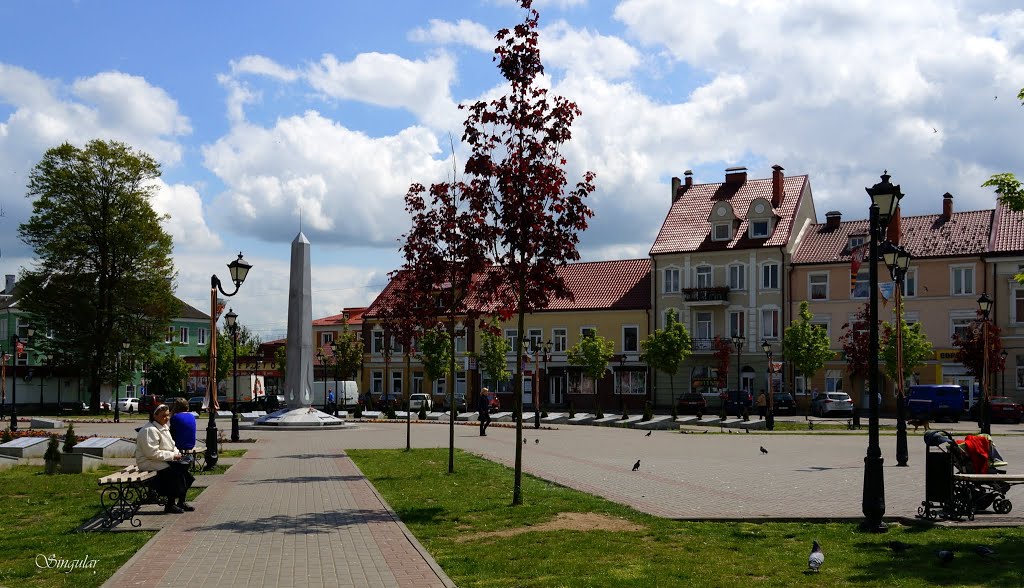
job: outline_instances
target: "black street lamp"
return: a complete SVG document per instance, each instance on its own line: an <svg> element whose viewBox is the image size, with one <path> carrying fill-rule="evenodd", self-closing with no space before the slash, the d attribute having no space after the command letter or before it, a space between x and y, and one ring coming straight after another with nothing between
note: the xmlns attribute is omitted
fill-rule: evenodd
<svg viewBox="0 0 1024 588"><path fill-rule="evenodd" d="M118 352L117 359L117 369L115 370L114 387L115 402L114 403L114 423L120 423L119 397L119 388L120 382L119 377L120 373L119 372L123 364L122 359L123 353L127 351L130 345L128 339L124 338L122 342L122 350ZM127 391L127 381L126 383L126 393Z"/></svg>
<svg viewBox="0 0 1024 588"><path fill-rule="evenodd" d="M619 358L619 371L616 378L618 386L617 386L620 399L620 412L625 415L624 400L624 396L622 388L622 375L624 371L624 367L626 360L626 354L622 353ZM546 371L546 361L545 363L545 373Z"/></svg>
<svg viewBox="0 0 1024 588"><path fill-rule="evenodd" d="M4 405L6 402L6 362L10 356L8 353L0 348L0 420L4 419Z"/></svg>
<svg viewBox="0 0 1024 588"><path fill-rule="evenodd" d="M768 366L768 382L766 394L766 408L765 425L767 430L774 430L773 397L774 393L772 380L773 370L773 351L770 343L765 339L762 343L762 349L766 355Z"/></svg>
<svg viewBox="0 0 1024 588"><path fill-rule="evenodd" d="M982 379L982 400L979 412L979 425L982 434L991 434L991 423L989 389L990 379L988 353L989 349L988 342L988 325L992 302L987 293L983 293L977 300L979 310L982 316L982 340L983 348Z"/></svg>
<svg viewBox="0 0 1024 588"><path fill-rule="evenodd" d="M26 339L23 343L17 333L11 335L12 365L12 399L10 428L12 432L17 430L16 384L17 382L17 359L24 347L33 336L35 331L34 327L31 324L26 327Z"/></svg>
<svg viewBox="0 0 1024 588"><path fill-rule="evenodd" d="M905 278L909 268L911 257L905 248L888 242L883 253L883 258L895 285L896 337L896 397L897 413L896 454L897 466L904 467L908 466L909 454L907 438L905 406L906 402L903 351L903 318L902 297Z"/></svg>
<svg viewBox="0 0 1024 588"><path fill-rule="evenodd" d="M741 373L740 369L742 348L745 343L745 338L744 336L737 334L732 335L731 340L736 350L737 360L736 364L737 372L737 379L736 390L742 390Z"/></svg>
<svg viewBox="0 0 1024 588"><path fill-rule="evenodd" d="M544 378L547 379L548 377L548 362L551 361L551 352L553 347L553 343L550 339L549 341L545 342L543 346L543 358L542 356L544 367Z"/></svg>
<svg viewBox="0 0 1024 588"><path fill-rule="evenodd" d="M879 243L885 236L885 229L893 216L903 196L899 185L892 185L889 181L890 175L885 171L881 176L882 181L869 188L864 188L872 201L869 210L869 249L867 259L869 266L869 349L868 366L870 415L869 420L869 442L865 458L862 503L862 509L865 519L860 526L862 530L872 532L886 532L887 528L883 520L885 509L883 460L879 443L879 398L878 339L878 282Z"/></svg>
<svg viewBox="0 0 1024 588"><path fill-rule="evenodd" d="M1006 396L1005 375L1006 365L1006 361L1008 354L1007 350L1003 349L1000 353L1002 372L1001 385L1000 396ZM0 412L0 416L2 416L2 412Z"/></svg>
<svg viewBox="0 0 1024 588"><path fill-rule="evenodd" d="M325 363L326 357L321 346L317 352L316 357L321 369L321 374L323 378L324 388L324 412L328 412L328 398L326 386L326 365ZM314 376L314 382L315 380L315 374Z"/></svg>
<svg viewBox="0 0 1024 588"><path fill-rule="evenodd" d="M335 403L333 409L333 416L337 416L337 406L342 399L342 395L339 386L339 373L341 357L341 354L338 346L332 342L332 355L334 363L334 375ZM412 350L414 354L416 350Z"/></svg>
<svg viewBox="0 0 1024 588"><path fill-rule="evenodd" d="M240 440L237 389L237 347L239 331L239 327L237 323L237 315L230 307L228 313L224 316L226 326L232 341L233 357L233 364L232 413L231 439L234 443Z"/></svg>
<svg viewBox="0 0 1024 588"><path fill-rule="evenodd" d="M241 251L236 259L228 264L231 279L235 287L234 292L228 293L222 288L221 282L215 274L211 278L211 322L210 331L212 335L211 340L208 364L208 384L207 388L209 413L206 437L205 468L210 469L215 467L218 460L216 415L217 403L216 369L217 351L217 338L216 321L218 316L217 299L218 292L227 297L235 296L240 288L252 266L244 260Z"/></svg>
<svg viewBox="0 0 1024 588"><path fill-rule="evenodd" d="M539 367L540 355L543 351L543 345L536 340L531 338L529 341L530 345L530 351L533 356L534 362L534 377L536 384L533 388L533 404L535 409L534 428L539 430L540 426L540 411L539 407L540 391L540 382Z"/></svg>

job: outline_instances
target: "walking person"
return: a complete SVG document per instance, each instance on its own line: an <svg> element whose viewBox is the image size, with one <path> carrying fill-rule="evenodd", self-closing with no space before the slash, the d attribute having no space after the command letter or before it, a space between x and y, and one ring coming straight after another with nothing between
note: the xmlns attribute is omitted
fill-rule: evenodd
<svg viewBox="0 0 1024 588"><path fill-rule="evenodd" d="M758 413L761 420L765 419L767 407L767 397L766 393L763 388L757 398L757 403Z"/></svg>
<svg viewBox="0 0 1024 588"><path fill-rule="evenodd" d="M327 399L327 406L329 414L336 416L336 412L335 397L333 389L329 389Z"/></svg>
<svg viewBox="0 0 1024 588"><path fill-rule="evenodd" d="M489 393L488 388L483 387L478 397L479 426L480 430L480 436L486 436L486 430L491 421L489 413Z"/></svg>

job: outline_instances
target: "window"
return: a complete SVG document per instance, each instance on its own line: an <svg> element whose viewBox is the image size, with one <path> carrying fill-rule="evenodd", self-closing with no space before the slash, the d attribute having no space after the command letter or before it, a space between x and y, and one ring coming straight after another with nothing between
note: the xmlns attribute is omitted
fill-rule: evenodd
<svg viewBox="0 0 1024 588"><path fill-rule="evenodd" d="M543 330L538 328L529 328L527 331L528 339L531 350L538 350L542 349L543 339Z"/></svg>
<svg viewBox="0 0 1024 588"><path fill-rule="evenodd" d="M750 238L764 238L769 236L770 228L770 224L768 220L755 220L750 222Z"/></svg>
<svg viewBox="0 0 1024 588"><path fill-rule="evenodd" d="M842 392L843 390L842 370L827 370L825 380L825 392Z"/></svg>
<svg viewBox="0 0 1024 588"><path fill-rule="evenodd" d="M391 394L400 397L404 396L403 389L403 372L398 370L391 372Z"/></svg>
<svg viewBox="0 0 1024 588"><path fill-rule="evenodd" d="M663 293L675 293L680 292L680 270L677 268L666 268L664 271L664 276Z"/></svg>
<svg viewBox="0 0 1024 588"><path fill-rule="evenodd" d="M174 326L169 326L165 334L165 344L174 344Z"/></svg>
<svg viewBox="0 0 1024 588"><path fill-rule="evenodd" d="M462 353L466 352L467 348L467 337L465 333L465 330L459 329L455 338L455 349L456 353Z"/></svg>
<svg viewBox="0 0 1024 588"><path fill-rule="evenodd" d="M372 332L371 345L371 353L377 354L381 353L384 347L384 334L382 330L375 330Z"/></svg>
<svg viewBox="0 0 1024 588"><path fill-rule="evenodd" d="M1017 288L1011 292L1012 299L1011 310L1011 314L1010 321L1016 323L1024 323L1024 288Z"/></svg>
<svg viewBox="0 0 1024 588"><path fill-rule="evenodd" d="M384 389L383 386L383 371L379 370L373 370L371 377L371 389L372 393L378 395L383 394Z"/></svg>
<svg viewBox="0 0 1024 588"><path fill-rule="evenodd" d="M518 349L518 334L516 329L505 329L504 333L505 337L509 344L510 348L509 353L516 354Z"/></svg>
<svg viewBox="0 0 1024 588"><path fill-rule="evenodd" d="M8 330L8 320L0 320L0 342L4 341L8 341L9 337Z"/></svg>
<svg viewBox="0 0 1024 588"><path fill-rule="evenodd" d="M424 372L420 371L415 371L417 372L413 372L412 379L412 384L411 393L423 393L423 388Z"/></svg>
<svg viewBox="0 0 1024 588"><path fill-rule="evenodd" d="M437 395L446 396L447 392L446 378L441 377L433 381L433 394Z"/></svg>
<svg viewBox="0 0 1024 588"><path fill-rule="evenodd" d="M323 347L332 343L333 341L333 332L320 332L320 343L319 347Z"/></svg>
<svg viewBox="0 0 1024 588"><path fill-rule="evenodd" d="M662 328L664 328L668 325L669 317L671 316L675 318L678 323L680 316L679 312L675 309L669 308L663 313L662 322Z"/></svg>
<svg viewBox="0 0 1024 588"><path fill-rule="evenodd" d="M827 336L831 337L830 330L830 321L826 320L821 320L820 317L814 317L818 320L814 320L810 325L814 327L823 330Z"/></svg>
<svg viewBox="0 0 1024 588"><path fill-rule="evenodd" d="M762 266L762 280L761 289L779 289L779 268L778 264L770 263Z"/></svg>
<svg viewBox="0 0 1024 588"><path fill-rule="evenodd" d="M866 241L866 236L862 235L850 235L848 242L848 249L852 252L856 248L863 245Z"/></svg>
<svg viewBox="0 0 1024 588"><path fill-rule="evenodd" d="M615 390L617 394L634 395L646 395L646 371L617 370L615 374Z"/></svg>
<svg viewBox="0 0 1024 588"><path fill-rule="evenodd" d="M713 241L723 241L731 239L731 222L727 223L715 223L713 230Z"/></svg>
<svg viewBox="0 0 1024 588"><path fill-rule="evenodd" d="M202 346L207 344L207 329L203 328L199 328L197 331L197 344Z"/></svg>
<svg viewBox="0 0 1024 588"><path fill-rule="evenodd" d="M696 268L696 288L708 288L712 287L712 266L703 265Z"/></svg>
<svg viewBox="0 0 1024 588"><path fill-rule="evenodd" d="M745 337L745 312L741 310L742 311L729 311L728 315L729 317L729 336L731 337L736 336Z"/></svg>
<svg viewBox="0 0 1024 588"><path fill-rule="evenodd" d="M902 295L906 297L915 297L917 294L916 288L917 278L917 269L913 268L908 270L904 278L902 291Z"/></svg>
<svg viewBox="0 0 1024 588"><path fill-rule="evenodd" d="M1024 389L1024 355L1016 355L1016 385L1017 389Z"/></svg>
<svg viewBox="0 0 1024 588"><path fill-rule="evenodd" d="M953 336L964 337L975 319L973 316L961 316L959 317L955 316L951 318L951 340Z"/></svg>
<svg viewBox="0 0 1024 588"><path fill-rule="evenodd" d="M731 290L745 290L745 266L741 264L733 264L728 267L728 285Z"/></svg>
<svg viewBox="0 0 1024 588"><path fill-rule="evenodd" d="M827 300L829 295L828 282L829 274L825 273L820 274L810 274L808 278L809 282L809 298L812 300Z"/></svg>
<svg viewBox="0 0 1024 588"><path fill-rule="evenodd" d="M596 328L591 326L585 326L580 328L580 335L581 339L589 334L596 334Z"/></svg>
<svg viewBox="0 0 1024 588"><path fill-rule="evenodd" d="M558 353L564 353L567 348L567 329L563 328L552 328L553 344L553 352Z"/></svg>
<svg viewBox="0 0 1024 588"><path fill-rule="evenodd" d="M188 327L180 327L179 332L179 339L180 343L185 344L189 344L189 331Z"/></svg>
<svg viewBox="0 0 1024 588"><path fill-rule="evenodd" d="M951 276L951 295L974 295L974 266L951 267L952 278Z"/></svg>
<svg viewBox="0 0 1024 588"><path fill-rule="evenodd" d="M569 392L572 394L595 394L595 380L579 371L574 371L569 373Z"/></svg>
<svg viewBox="0 0 1024 588"><path fill-rule="evenodd" d="M710 348L710 341L713 337L713 317L711 312L697 312L695 315L695 335L697 339L702 339L706 341L706 347L699 348ZM704 343L698 343L698 341L694 341L694 349Z"/></svg>
<svg viewBox="0 0 1024 588"><path fill-rule="evenodd" d="M777 339L779 336L779 309L765 308L760 311L761 313L762 339Z"/></svg>
<svg viewBox="0 0 1024 588"><path fill-rule="evenodd" d="M623 338L622 345L622 349L623 353L630 352L637 352L639 349L639 328L635 325L628 325L622 327L622 334Z"/></svg>
<svg viewBox="0 0 1024 588"><path fill-rule="evenodd" d="M392 336L389 338L390 348L394 355L398 355L404 353L404 348L402 344L397 340L395 336ZM457 344L457 337L456 339L456 346Z"/></svg>
<svg viewBox="0 0 1024 588"><path fill-rule="evenodd" d="M869 270L862 270L857 273L856 283L851 293L851 298L856 299L868 299L870 292L870 285Z"/></svg>

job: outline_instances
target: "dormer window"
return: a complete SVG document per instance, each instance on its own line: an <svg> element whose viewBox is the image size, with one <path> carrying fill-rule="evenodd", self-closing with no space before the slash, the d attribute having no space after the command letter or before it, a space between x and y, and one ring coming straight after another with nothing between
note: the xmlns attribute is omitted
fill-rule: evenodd
<svg viewBox="0 0 1024 588"><path fill-rule="evenodd" d="M722 222L713 224L713 241L727 241L731 239L732 235L732 222Z"/></svg>
<svg viewBox="0 0 1024 588"><path fill-rule="evenodd" d="M750 220L750 238L767 238L770 234L770 221L766 219L762 220Z"/></svg>
<svg viewBox="0 0 1024 588"><path fill-rule="evenodd" d="M851 251L856 248L862 245L866 242L866 236L862 235L849 235L848 248Z"/></svg>

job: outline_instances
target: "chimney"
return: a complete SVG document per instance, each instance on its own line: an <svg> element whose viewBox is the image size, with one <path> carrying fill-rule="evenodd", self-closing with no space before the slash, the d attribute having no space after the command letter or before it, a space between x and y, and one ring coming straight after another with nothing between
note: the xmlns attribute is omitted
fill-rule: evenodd
<svg viewBox="0 0 1024 588"><path fill-rule="evenodd" d="M837 229L840 225L841 221L841 212L837 211L830 211L826 213L826 222L825 227L831 230Z"/></svg>
<svg viewBox="0 0 1024 588"><path fill-rule="evenodd" d="M745 183L747 178L747 168L742 166L738 166L734 167L730 167L725 169L725 183L728 184L735 184L733 183L741 184Z"/></svg>
<svg viewBox="0 0 1024 588"><path fill-rule="evenodd" d="M679 199L680 195L680 188L681 182L678 177L673 176L671 179L671 203L673 204Z"/></svg>
<svg viewBox="0 0 1024 588"><path fill-rule="evenodd" d="M780 206L784 197L784 176L783 172L784 168L777 164L772 166L773 173L772 176L772 197L771 202L773 207L776 208Z"/></svg>
<svg viewBox="0 0 1024 588"><path fill-rule="evenodd" d="M4 293L8 294L12 294L15 284L15 275L7 274L5 277L5 288Z"/></svg>
<svg viewBox="0 0 1024 588"><path fill-rule="evenodd" d="M940 218L945 221L950 221L953 209L952 206L952 202L953 196L948 192L943 195L943 212Z"/></svg>
<svg viewBox="0 0 1024 588"><path fill-rule="evenodd" d="M693 184L693 177L692 179L693 174L692 170L687 170L684 172L685 182L685 186L688 190Z"/></svg>
<svg viewBox="0 0 1024 588"><path fill-rule="evenodd" d="M901 214L900 207L897 206L887 226L886 236L889 241L897 245L900 245L901 223Z"/></svg>

